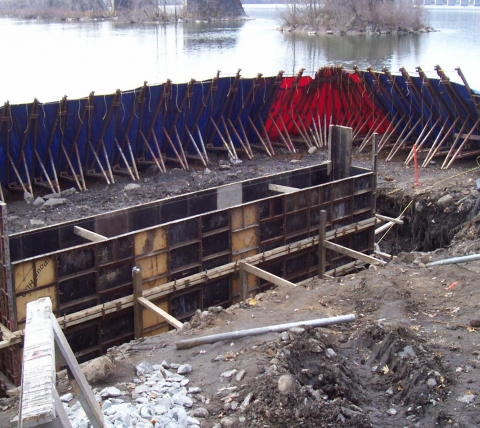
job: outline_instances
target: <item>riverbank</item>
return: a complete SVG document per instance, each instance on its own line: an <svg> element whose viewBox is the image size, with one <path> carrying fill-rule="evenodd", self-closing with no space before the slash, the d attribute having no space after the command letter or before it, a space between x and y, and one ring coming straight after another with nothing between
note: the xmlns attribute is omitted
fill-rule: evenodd
<svg viewBox="0 0 480 428"><path fill-rule="evenodd" d="M396 28L379 28L368 30L350 29L345 31L338 29L334 30L326 29L319 30L307 25L290 26L287 25L283 26L277 27L277 31L291 33L306 33L310 35L322 34L331 35L392 35L423 34L439 31L431 27L427 26L416 29L412 28L404 28L400 29Z"/></svg>

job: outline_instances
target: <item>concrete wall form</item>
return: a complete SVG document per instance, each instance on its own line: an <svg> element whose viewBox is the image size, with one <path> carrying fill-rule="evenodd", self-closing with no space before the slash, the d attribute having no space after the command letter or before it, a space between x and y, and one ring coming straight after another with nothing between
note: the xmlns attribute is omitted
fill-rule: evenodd
<svg viewBox="0 0 480 428"><path fill-rule="evenodd" d="M323 164L162 200L143 205L9 236L13 289L5 292L14 304L14 318L20 329L24 325L26 303L41 297L50 297L55 315L59 317L67 339L80 361L99 356L108 348L133 339L132 268L137 265L142 271L144 293L154 303L180 320L185 320L198 310L214 305L229 305L241 298L239 274L235 268L220 273L219 268L243 259L255 257L259 267L294 282L315 276L318 271L317 250L313 237L318 237L319 211L327 210L327 229L333 242L370 255L373 251L374 222L374 187L373 172L352 166L349 178L331 181L327 173L327 165ZM167 325L151 311L144 311L144 333L157 334L168 329ZM327 250L326 271L352 263L349 257ZM105 241L89 242L73 233L75 225L107 237ZM269 285L252 275L248 275L248 293L254 293ZM269 190L269 183L299 188L295 193L281 194ZM280 256L261 258L285 246L289 247ZM351 227L357 223L363 227ZM292 245L300 241L304 244Z"/></svg>

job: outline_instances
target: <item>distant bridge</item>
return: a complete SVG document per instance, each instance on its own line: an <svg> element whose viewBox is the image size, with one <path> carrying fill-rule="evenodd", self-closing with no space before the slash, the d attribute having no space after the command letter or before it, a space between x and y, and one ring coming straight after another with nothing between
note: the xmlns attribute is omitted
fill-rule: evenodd
<svg viewBox="0 0 480 428"><path fill-rule="evenodd" d="M436 5L440 6L444 5L449 6L458 6L456 5L465 6L469 6L471 5L476 6L480 6L480 0L416 0L415 3L417 4L421 4L426 6L431 5Z"/></svg>

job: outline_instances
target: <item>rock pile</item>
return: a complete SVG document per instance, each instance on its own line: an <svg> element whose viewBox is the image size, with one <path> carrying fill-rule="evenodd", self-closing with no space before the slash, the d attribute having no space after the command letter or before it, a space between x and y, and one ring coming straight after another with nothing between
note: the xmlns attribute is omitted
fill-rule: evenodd
<svg viewBox="0 0 480 428"><path fill-rule="evenodd" d="M132 383L125 384L125 389L110 386L95 392L95 396L102 409L106 428L127 428L133 426L140 428L164 427L173 428L196 428L200 426L200 421L196 418L203 418L208 417L208 411L199 404L206 402L199 387L188 387L189 380L185 375L192 371L192 367L187 364L169 364L165 360L160 364L152 365L144 361L136 367L137 378L133 379ZM88 428L90 424L86 415L78 402L71 406L67 404L73 398L71 394L67 394L61 397L69 418L74 428Z"/></svg>

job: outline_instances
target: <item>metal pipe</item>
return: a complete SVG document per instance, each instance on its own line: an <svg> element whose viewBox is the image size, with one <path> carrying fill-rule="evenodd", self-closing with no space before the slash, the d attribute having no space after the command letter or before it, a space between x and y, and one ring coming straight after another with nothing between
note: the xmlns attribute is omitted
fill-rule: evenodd
<svg viewBox="0 0 480 428"><path fill-rule="evenodd" d="M275 325L250 329L217 334L197 338L181 340L181 341L175 343L176 349L185 349L205 344L209 344L224 340L231 340L240 338L274 332L282 332L294 327L304 326L319 327L335 324L351 322L355 320L355 314L349 314L340 316L303 321L294 322L285 324Z"/></svg>
<svg viewBox="0 0 480 428"><path fill-rule="evenodd" d="M480 254L476 254L474 255L464 256L451 258L433 262L426 264L426 267L430 267L435 266L450 264L462 263L472 261L480 260Z"/></svg>

